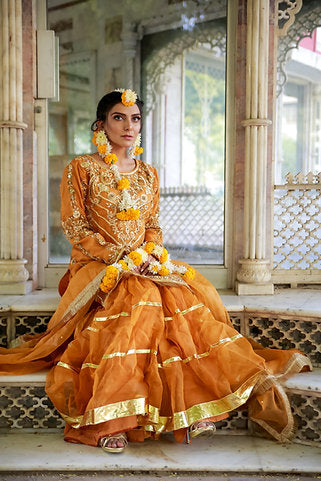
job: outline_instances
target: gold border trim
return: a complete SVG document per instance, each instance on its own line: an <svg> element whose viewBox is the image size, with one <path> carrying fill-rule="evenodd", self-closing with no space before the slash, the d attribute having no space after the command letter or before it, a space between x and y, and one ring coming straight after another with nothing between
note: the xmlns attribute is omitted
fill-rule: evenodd
<svg viewBox="0 0 321 481"><path fill-rule="evenodd" d="M101 359L103 360L107 359L111 359L117 357L124 357L128 355L139 354L150 354L157 355L157 351L149 349L131 349L126 352L116 352L108 354L103 355ZM87 363L83 363L80 369L84 369L88 367L93 368L97 368L101 365L99 364Z"/></svg>
<svg viewBox="0 0 321 481"><path fill-rule="evenodd" d="M199 303L201 304L194 305L189 308L185 309L182 311L181 312L179 308L175 309L175 314L179 314L184 315L199 308L204 307L208 313L209 311L210 313L210 309L206 307L203 303ZM173 320L175 316L166 316L168 317L164 317L165 322L168 321Z"/></svg>
<svg viewBox="0 0 321 481"><path fill-rule="evenodd" d="M201 359L210 355L212 349L224 343L229 342L233 342L238 339L244 337L239 333L234 336L227 338L222 339L216 343L210 345L210 350L200 354L195 353L187 358L183 359L179 356L176 356L169 358L158 364L158 367L161 368L173 362L181 361L181 362L185 363L189 362L194 359Z"/></svg>
<svg viewBox="0 0 321 481"><path fill-rule="evenodd" d="M133 305L132 308L133 309L139 306L147 306L162 307L162 303L158 302L148 301L139 301L139 302Z"/></svg>
<svg viewBox="0 0 321 481"><path fill-rule="evenodd" d="M61 415L66 422L76 429L85 426L94 425L114 419L126 417L134 415L139 416L144 416L144 419L138 418L139 425L149 425L148 430L151 430L151 423L155 432L178 430L187 427L197 420L219 415L233 410L239 407L247 401L258 379L263 374L260 372L254 375L246 381L234 392L218 400L215 400L193 406L184 411L174 413L172 417L159 416L159 408L147 404L146 399L142 398L132 399L94 408L87 412L82 416L72 417L60 412Z"/></svg>
<svg viewBox="0 0 321 481"><path fill-rule="evenodd" d="M94 317L93 321L102 322L112 319L115 319L119 317L125 317L130 315L130 313L124 311L120 312L120 313L104 317Z"/></svg>
<svg viewBox="0 0 321 481"><path fill-rule="evenodd" d="M68 364L64 362L60 361L57 364L57 366L62 367L77 373L78 375L78 371L74 368Z"/></svg>

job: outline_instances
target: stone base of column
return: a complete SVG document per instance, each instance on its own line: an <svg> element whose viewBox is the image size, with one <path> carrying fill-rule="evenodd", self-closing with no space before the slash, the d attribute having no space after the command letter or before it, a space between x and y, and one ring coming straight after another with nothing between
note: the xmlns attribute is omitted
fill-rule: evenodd
<svg viewBox="0 0 321 481"><path fill-rule="evenodd" d="M266 284L247 284L236 281L235 286L235 291L237 295L273 295L274 293L274 286L272 283Z"/></svg>
<svg viewBox="0 0 321 481"><path fill-rule="evenodd" d="M269 267L271 261L264 259L239 259L240 268L237 274L237 280L235 286L236 293L239 295L274 295L274 286L271 280L271 273Z"/></svg>
<svg viewBox="0 0 321 481"><path fill-rule="evenodd" d="M16 260L0 260L0 294L21 295L27 294L32 291L32 282L28 280L29 274L25 267L27 261L24 259L20 259Z"/></svg>

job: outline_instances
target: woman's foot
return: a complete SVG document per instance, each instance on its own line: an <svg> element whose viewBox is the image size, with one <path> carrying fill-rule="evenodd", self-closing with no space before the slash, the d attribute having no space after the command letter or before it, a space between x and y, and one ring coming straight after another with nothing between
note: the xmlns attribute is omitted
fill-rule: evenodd
<svg viewBox="0 0 321 481"><path fill-rule="evenodd" d="M189 433L191 438L200 437L209 437L213 435L213 434L216 430L215 424L213 422L204 420L205 421L198 421L192 424L189 428Z"/></svg>
<svg viewBox="0 0 321 481"><path fill-rule="evenodd" d="M99 443L103 450L107 452L115 453L119 453L123 452L126 447L128 443L127 438L125 433L117 433L119 434L114 434L109 436L103 437L100 439Z"/></svg>

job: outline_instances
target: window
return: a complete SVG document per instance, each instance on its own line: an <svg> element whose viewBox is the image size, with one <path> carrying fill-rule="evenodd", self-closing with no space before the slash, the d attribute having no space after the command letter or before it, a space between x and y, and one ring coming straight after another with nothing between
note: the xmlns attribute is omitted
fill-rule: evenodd
<svg viewBox="0 0 321 481"><path fill-rule="evenodd" d="M287 79L278 100L278 118L276 140L276 184L284 183L287 173L297 174L302 171L305 175L309 172L317 173L321 171L321 114L320 110L321 104L321 51L319 46L320 40L320 27L313 31L312 37L302 38L298 48L290 50L288 60L285 65Z"/></svg>
<svg viewBox="0 0 321 481"><path fill-rule="evenodd" d="M63 169L75 155L92 152L90 125L95 119L96 104L103 95L114 88L132 84L135 90L140 91L145 104L145 121L143 133L144 160L158 168L161 188L161 223L164 230L164 242L169 248L173 257L197 264L224 266L225 88L226 40L226 6L224 0L217 2L171 2L167 0L146 1L126 3L121 0L106 8L96 2L81 2L71 5L59 0L48 0L48 27L56 32L60 43L60 99L49 103L49 241L48 264L66 264L69 258L70 246L65 239L60 226L60 204L59 185ZM162 18L154 13L160 9L163 13ZM137 31L142 37L138 40Z"/></svg>

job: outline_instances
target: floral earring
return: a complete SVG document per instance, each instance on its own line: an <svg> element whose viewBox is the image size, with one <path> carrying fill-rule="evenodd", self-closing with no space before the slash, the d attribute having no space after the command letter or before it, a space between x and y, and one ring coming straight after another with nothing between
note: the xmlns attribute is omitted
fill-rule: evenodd
<svg viewBox="0 0 321 481"><path fill-rule="evenodd" d="M143 148L141 146L140 148L141 138L141 134L139 133L135 140L135 141L129 150L129 155L133 157L134 156L139 155L143 152Z"/></svg>
<svg viewBox="0 0 321 481"><path fill-rule="evenodd" d="M99 130L99 126L94 132L93 138L92 141L97 148L98 153L107 164L112 165L116 163L118 159L116 155L117 154L112 153L112 148L108 138L104 130L103 129Z"/></svg>

